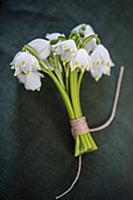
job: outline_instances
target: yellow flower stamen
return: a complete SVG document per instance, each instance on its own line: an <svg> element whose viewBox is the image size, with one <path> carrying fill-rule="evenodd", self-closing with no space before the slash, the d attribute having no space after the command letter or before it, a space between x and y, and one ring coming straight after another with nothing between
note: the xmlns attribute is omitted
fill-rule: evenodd
<svg viewBox="0 0 133 200"><path fill-rule="evenodd" d="M77 60L74 65L77 66L79 65L79 62Z"/></svg>
<svg viewBox="0 0 133 200"><path fill-rule="evenodd" d="M107 63L107 67L109 67L110 66L108 61Z"/></svg>
<svg viewBox="0 0 133 200"><path fill-rule="evenodd" d="M98 61L96 62L97 66L100 65L100 62Z"/></svg>
<svg viewBox="0 0 133 200"><path fill-rule="evenodd" d="M72 53L75 53L75 50L72 50Z"/></svg>
<svg viewBox="0 0 133 200"><path fill-rule="evenodd" d="M98 81L98 78L99 80L97 73L95 76L95 80Z"/></svg>
<svg viewBox="0 0 133 200"><path fill-rule="evenodd" d="M22 61L22 65L25 66L26 65L26 61Z"/></svg>
<svg viewBox="0 0 133 200"><path fill-rule="evenodd" d="M67 50L69 48L65 45L64 44L64 49Z"/></svg>
<svg viewBox="0 0 133 200"><path fill-rule="evenodd" d="M30 70L28 69L26 72L27 76L28 75L30 74Z"/></svg>
<svg viewBox="0 0 133 200"><path fill-rule="evenodd" d="M87 63L86 68L88 71L89 69L89 65Z"/></svg>

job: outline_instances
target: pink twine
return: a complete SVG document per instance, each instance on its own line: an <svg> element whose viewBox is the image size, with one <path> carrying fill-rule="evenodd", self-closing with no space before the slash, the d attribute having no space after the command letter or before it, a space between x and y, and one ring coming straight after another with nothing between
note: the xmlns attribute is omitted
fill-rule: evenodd
<svg viewBox="0 0 133 200"><path fill-rule="evenodd" d="M71 120L70 119L71 128L71 132L74 138L77 136L75 135L87 134L85 133L89 132L88 123L87 125L86 117L84 116L77 119Z"/></svg>

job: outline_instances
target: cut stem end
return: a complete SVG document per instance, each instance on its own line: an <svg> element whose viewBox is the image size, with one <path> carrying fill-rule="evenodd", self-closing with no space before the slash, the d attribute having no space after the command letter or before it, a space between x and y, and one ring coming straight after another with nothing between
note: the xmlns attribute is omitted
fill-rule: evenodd
<svg viewBox="0 0 133 200"><path fill-rule="evenodd" d="M76 136L75 143L75 152L74 156L76 157L80 155L88 152L92 152L98 149L98 148L94 140L89 132L88 133L79 135Z"/></svg>

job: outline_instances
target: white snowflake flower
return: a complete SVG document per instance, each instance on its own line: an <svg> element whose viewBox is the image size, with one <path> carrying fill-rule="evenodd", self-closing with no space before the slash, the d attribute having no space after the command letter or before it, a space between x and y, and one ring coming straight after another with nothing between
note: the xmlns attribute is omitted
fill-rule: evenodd
<svg viewBox="0 0 133 200"><path fill-rule="evenodd" d="M15 70L14 76L18 76L17 77L21 83L23 83L26 89L29 90L39 90L41 86L41 80L40 80L43 75L37 71L40 70L41 70L38 60L28 52L20 52L16 54L11 64L11 68Z"/></svg>
<svg viewBox="0 0 133 200"><path fill-rule="evenodd" d="M81 24L72 29L71 33L72 31L72 33L75 32L79 33L81 30L84 34L84 38L89 37L91 35L95 35L95 33L92 27L88 24ZM96 43L96 39L95 38L85 44L85 48L87 51L89 53L94 50L97 45Z"/></svg>
<svg viewBox="0 0 133 200"><path fill-rule="evenodd" d="M80 48L72 58L70 62L70 66L71 70L74 70L76 68L80 68L81 70L85 70L89 71L89 69L90 69L92 65L92 61L90 57L85 49L81 48L81 50Z"/></svg>
<svg viewBox="0 0 133 200"><path fill-rule="evenodd" d="M37 39L33 40L27 44L29 45L35 49L39 54L41 59L45 60L50 54L50 42L48 40L42 39Z"/></svg>
<svg viewBox="0 0 133 200"><path fill-rule="evenodd" d="M10 68L15 69L14 77L15 76L16 76L22 72L26 74L30 73L30 71L36 70L40 70L40 68L38 60L28 52L20 52L16 54L11 64L13 66Z"/></svg>
<svg viewBox="0 0 133 200"><path fill-rule="evenodd" d="M95 34L95 33L92 27L88 24L81 24L75 27L71 30L72 33L75 32L79 33L81 30L84 34L86 38L87 37L91 35Z"/></svg>
<svg viewBox="0 0 133 200"><path fill-rule="evenodd" d="M59 42L55 45L53 45L53 47L55 50L55 54L61 55L61 60L62 60L64 64L70 61L73 55L75 55L75 54L77 50L76 44L75 44L74 40L70 39L68 40L67 40Z"/></svg>
<svg viewBox="0 0 133 200"><path fill-rule="evenodd" d="M26 89L29 90L36 91L34 90L40 91L41 83L41 78L45 77L43 76L44 75L38 72L31 72L28 74L24 74L22 73L17 76L17 79L18 77L20 83L23 83Z"/></svg>
<svg viewBox="0 0 133 200"><path fill-rule="evenodd" d="M92 67L90 69L91 74L93 78L97 81L101 78L103 74L108 75L110 75L111 67L115 66L114 65L114 63L112 61L108 51L104 46L100 44L100 45L97 46L91 54L90 56L92 60Z"/></svg>

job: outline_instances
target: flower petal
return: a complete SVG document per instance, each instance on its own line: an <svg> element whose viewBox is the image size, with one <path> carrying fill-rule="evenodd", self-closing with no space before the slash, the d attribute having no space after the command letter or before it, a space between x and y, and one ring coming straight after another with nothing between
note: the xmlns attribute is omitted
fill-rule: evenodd
<svg viewBox="0 0 133 200"><path fill-rule="evenodd" d="M114 65L114 64L111 59L108 51L104 46L100 44L100 45L97 46L91 54L90 56L92 60L92 64L93 63L90 72L91 70L91 75L96 79L94 80L99 80L102 76L102 74L109 75L110 75L111 67L115 66Z"/></svg>
<svg viewBox="0 0 133 200"><path fill-rule="evenodd" d="M31 91L38 90L39 90L41 86L40 74L31 72L28 76L27 74L25 80L25 84L24 84L26 89L29 90L33 90Z"/></svg>
<svg viewBox="0 0 133 200"><path fill-rule="evenodd" d="M84 34L84 38L91 36L89 35L94 35L95 33L92 27L88 24L81 24L79 25L74 28L73 28L71 32L77 32L78 33L83 32ZM96 39L94 37L92 40L86 43L84 48L86 49L88 53L89 53L94 50L97 45L96 43Z"/></svg>
<svg viewBox="0 0 133 200"><path fill-rule="evenodd" d="M46 59L50 54L50 42L44 39L37 39L33 40L27 44L29 45L35 49L39 54L42 59Z"/></svg>
<svg viewBox="0 0 133 200"><path fill-rule="evenodd" d="M87 37L91 35L95 34L95 33L92 27L88 24L81 24L73 28L71 32L78 32L78 34L81 30L85 35L85 37Z"/></svg>
<svg viewBox="0 0 133 200"><path fill-rule="evenodd" d="M52 41L50 40L54 40L58 38L58 36L62 36L65 37L65 35L57 32L49 34L48 35L47 33L45 37L49 40Z"/></svg>
<svg viewBox="0 0 133 200"><path fill-rule="evenodd" d="M78 67L83 70L89 70L90 66L91 68L92 63L91 59L86 50L82 48L81 49L80 48L72 58L70 62L71 71L72 70L73 70Z"/></svg>

